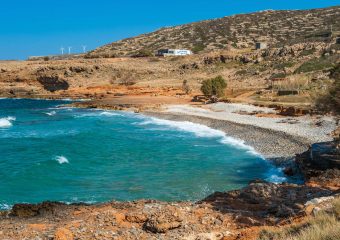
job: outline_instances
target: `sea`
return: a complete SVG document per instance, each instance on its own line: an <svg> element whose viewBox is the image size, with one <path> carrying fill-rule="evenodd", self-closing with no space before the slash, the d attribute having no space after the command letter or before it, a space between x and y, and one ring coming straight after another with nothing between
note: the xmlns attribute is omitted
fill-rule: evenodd
<svg viewBox="0 0 340 240"><path fill-rule="evenodd" d="M253 179L263 179L275 182L281 182L286 180L281 170L273 165L253 149L242 141L228 136L223 132L196 123L164 120L130 112L84 109L69 107L69 100L0 99L0 209L8 209L16 203L38 203L44 201L59 201L67 203L99 203L113 200L126 201L142 199L153 199L165 201L194 201L202 199L215 191L224 191L243 188Z"/></svg>

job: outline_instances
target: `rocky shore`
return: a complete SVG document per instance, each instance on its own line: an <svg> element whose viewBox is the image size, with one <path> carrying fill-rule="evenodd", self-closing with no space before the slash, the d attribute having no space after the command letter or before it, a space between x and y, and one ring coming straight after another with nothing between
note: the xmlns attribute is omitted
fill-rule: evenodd
<svg viewBox="0 0 340 240"><path fill-rule="evenodd" d="M61 240L84 239L201 239L221 240L234 239L255 239L259 231L265 226L281 226L288 225L318 211L321 203L328 202L339 197L329 190L321 187L311 187L303 185L285 184L276 184L260 181L253 181L244 189L227 192L217 192L197 203L185 202L168 203L151 200L143 200L131 202L113 202L95 205L77 204L68 205L54 202L45 202L37 205L25 204L15 205L11 211L1 212L0 217L0 239L52 239Z"/></svg>

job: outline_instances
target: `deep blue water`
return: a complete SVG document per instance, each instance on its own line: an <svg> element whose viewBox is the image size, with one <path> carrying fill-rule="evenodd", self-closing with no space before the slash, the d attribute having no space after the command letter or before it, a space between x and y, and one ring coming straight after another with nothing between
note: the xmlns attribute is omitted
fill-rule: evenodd
<svg viewBox="0 0 340 240"><path fill-rule="evenodd" d="M18 100L0 99L0 208L6 208L15 203L35 203L47 200L71 202L97 202L113 200L131 200L147 198L162 200L198 200L213 192L241 188L251 180L257 178L272 179L281 177L281 173L258 155L252 149L216 130L200 125L187 122L176 122L152 118L132 113L70 108L63 106L64 101Z"/></svg>

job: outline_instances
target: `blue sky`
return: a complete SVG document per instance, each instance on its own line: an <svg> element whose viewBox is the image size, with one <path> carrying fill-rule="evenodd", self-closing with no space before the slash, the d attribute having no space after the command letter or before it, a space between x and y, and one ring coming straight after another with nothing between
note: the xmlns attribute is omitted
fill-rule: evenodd
<svg viewBox="0 0 340 240"><path fill-rule="evenodd" d="M93 1L85 0L1 0L0 7L0 59L24 59L31 55L39 55L58 54L61 46L72 46L73 52L81 52L81 45L87 45L89 49L93 49L104 44L143 33L153 31L161 27L177 25L202 20L221 17L241 13L245 13L269 9L302 9L317 8L340 5L340 0L142 0L99 0Z"/></svg>

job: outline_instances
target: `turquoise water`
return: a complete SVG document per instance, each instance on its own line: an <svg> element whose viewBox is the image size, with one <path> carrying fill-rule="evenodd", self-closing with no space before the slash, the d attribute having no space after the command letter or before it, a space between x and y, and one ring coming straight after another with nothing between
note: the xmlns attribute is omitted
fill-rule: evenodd
<svg viewBox="0 0 340 240"><path fill-rule="evenodd" d="M249 147L219 131L200 125L187 122L176 122L152 118L132 113L98 110L79 109L64 107L65 101L23 100L0 99L0 208L7 208L16 203L35 203L47 200L70 202L99 202L113 200L157 199L162 200L198 200L213 192L240 188L255 178L281 179L281 173L258 155Z"/></svg>

